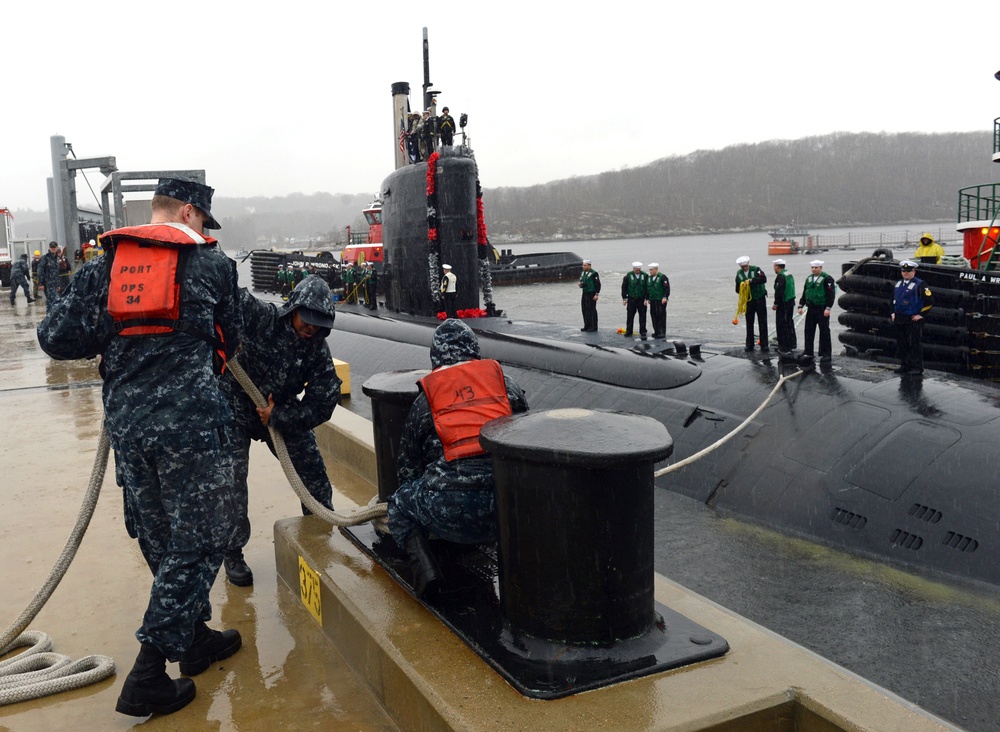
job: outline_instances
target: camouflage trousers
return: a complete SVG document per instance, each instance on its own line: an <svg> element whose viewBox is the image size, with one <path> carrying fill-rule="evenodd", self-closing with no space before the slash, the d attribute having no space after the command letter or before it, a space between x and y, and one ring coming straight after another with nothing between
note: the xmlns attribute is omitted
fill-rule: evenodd
<svg viewBox="0 0 1000 732"><path fill-rule="evenodd" d="M414 529L421 528L428 533L448 541L466 544L484 543L495 539L495 502L493 490L434 490L426 488L422 478L402 484L388 499L388 522L390 531L399 546L404 548L406 539Z"/></svg>
<svg viewBox="0 0 1000 732"><path fill-rule="evenodd" d="M23 277L16 280L12 280L10 288L10 303L14 305L18 288L23 288L26 299L31 300L32 298L27 279Z"/></svg>
<svg viewBox="0 0 1000 732"><path fill-rule="evenodd" d="M209 591L216 578L225 550L232 538L236 505L232 489L232 454L224 428L204 431L114 442L117 482L123 489L126 530L137 540L144 557L154 576L148 606L136 636L140 643L150 643L171 660L176 660L191 646L197 622L211 619Z"/></svg>
<svg viewBox="0 0 1000 732"><path fill-rule="evenodd" d="M332 487L326 472L326 467L312 431L302 433L282 435L293 466L309 493L321 504L332 510ZM248 515L248 483L250 435L236 424L230 430L234 467L234 491L236 502L236 530L229 548L233 550L242 549L248 542L252 531ZM265 441L272 453L277 454L269 437ZM310 515L310 511L303 505L303 515Z"/></svg>

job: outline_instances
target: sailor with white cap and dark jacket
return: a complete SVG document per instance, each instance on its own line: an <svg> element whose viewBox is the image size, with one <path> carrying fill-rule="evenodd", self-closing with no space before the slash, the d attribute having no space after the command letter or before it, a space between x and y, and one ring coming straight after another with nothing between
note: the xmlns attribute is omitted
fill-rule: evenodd
<svg viewBox="0 0 1000 732"><path fill-rule="evenodd" d="M640 336L645 337L647 333L646 320L648 296L648 275L641 271L642 263L635 260L632 264L632 271L626 274L622 281L621 292L623 303L627 308L627 325L624 335L628 337L633 335L633 328L636 312L639 316Z"/></svg>
<svg viewBox="0 0 1000 732"><path fill-rule="evenodd" d="M917 263L911 260L905 260L900 263L901 279L895 284L892 320L895 328L897 343L897 354L901 363L896 373L922 374L923 370L922 351L922 329L925 313L933 306L933 297L930 289L924 281L916 277Z"/></svg>
<svg viewBox="0 0 1000 732"><path fill-rule="evenodd" d="M760 349L765 352L769 351L767 323L766 292L766 275L760 268L750 264L750 257L742 256L737 259L737 264L740 268L735 276L736 293L740 294L741 287L745 281L749 289L746 307L746 338L745 351L749 352L754 350L755 342L754 323L757 319L760 335Z"/></svg>
<svg viewBox="0 0 1000 732"><path fill-rule="evenodd" d="M447 318L458 318L457 309L457 284L458 278L452 271L452 266L449 264L442 264L443 275L441 281L441 292L444 300L445 310Z"/></svg>
<svg viewBox="0 0 1000 732"><path fill-rule="evenodd" d="M589 332L596 332L598 328L598 322L597 303L601 289L601 282L598 272L592 269L591 259L584 259L582 263L582 270L579 281L579 286L581 290L581 304L584 326L580 331Z"/></svg>
<svg viewBox="0 0 1000 732"><path fill-rule="evenodd" d="M667 304L670 296L670 285L669 280L665 274L659 272L659 263L650 263L647 287L647 299L649 306L654 338L665 338Z"/></svg>
<svg viewBox="0 0 1000 732"><path fill-rule="evenodd" d="M798 310L800 315L806 307L804 356L813 356L815 335L817 328L819 329L819 351L820 361L827 362L832 361L832 346L830 326L830 313L835 300L836 285L832 276L822 270L824 262L820 260L810 261L811 275L805 280Z"/></svg>
<svg viewBox="0 0 1000 732"><path fill-rule="evenodd" d="M789 352L797 347L797 341L793 319L795 303L795 286L793 276L786 271L786 263L784 259L775 259L773 263L775 276L774 285L774 303L771 309L775 311L775 321L779 352Z"/></svg>

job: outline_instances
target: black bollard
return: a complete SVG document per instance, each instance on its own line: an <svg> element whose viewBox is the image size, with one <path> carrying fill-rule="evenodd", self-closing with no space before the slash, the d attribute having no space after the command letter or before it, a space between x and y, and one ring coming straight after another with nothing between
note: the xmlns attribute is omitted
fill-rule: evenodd
<svg viewBox="0 0 1000 732"><path fill-rule="evenodd" d="M559 409L518 415L492 421L483 427L479 441L492 454L498 523L499 590L501 613L515 635L522 633L547 641L605 646L649 632L659 620L654 605L653 528L653 465L672 454L672 439L663 424L649 417L584 409Z"/></svg>
<svg viewBox="0 0 1000 732"><path fill-rule="evenodd" d="M384 502L398 488L397 473L397 460L401 433L411 406L419 393L417 381L428 374L428 369L379 373L372 376L363 383L361 391L371 399L376 461L377 465L379 502Z"/></svg>

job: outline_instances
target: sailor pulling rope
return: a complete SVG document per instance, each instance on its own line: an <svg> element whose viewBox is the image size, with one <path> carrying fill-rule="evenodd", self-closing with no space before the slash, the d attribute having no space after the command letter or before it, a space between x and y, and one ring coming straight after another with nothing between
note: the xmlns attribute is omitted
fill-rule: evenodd
<svg viewBox="0 0 1000 732"><path fill-rule="evenodd" d="M282 436L273 426L267 425L279 461L295 493L300 500L314 515L335 526L352 526L385 516L388 506L384 503L375 503L347 514L338 513L327 508L318 502L310 493L295 471ZM255 404L259 407L267 407L267 401L240 365L237 357L228 360L227 367Z"/></svg>

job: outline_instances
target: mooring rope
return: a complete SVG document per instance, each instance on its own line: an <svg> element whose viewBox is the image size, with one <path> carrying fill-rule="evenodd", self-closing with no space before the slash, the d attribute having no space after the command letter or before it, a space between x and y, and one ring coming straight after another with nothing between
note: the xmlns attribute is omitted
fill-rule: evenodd
<svg viewBox="0 0 1000 732"><path fill-rule="evenodd" d="M27 700L85 686L107 678L115 673L115 663L111 657L99 655L88 656L75 662L62 654L50 653L52 641L46 634L36 631L24 632L51 596L64 576L74 558L93 515L104 478L110 447L103 423L91 478L75 525L62 551L42 587L17 619L0 636L0 657L22 646L30 649L0 663L0 706Z"/></svg>
<svg viewBox="0 0 1000 732"><path fill-rule="evenodd" d="M387 511L387 503L375 503L347 514L332 511L321 504L311 495L294 468L285 443L279 431L269 424L268 429L276 454L285 474L298 498L314 515L335 526L353 526L385 516ZM227 362L227 367L255 404L259 407L266 407L268 402L257 388L238 362L238 358L234 357Z"/></svg>
<svg viewBox="0 0 1000 732"><path fill-rule="evenodd" d="M654 472L654 479L675 471L696 461L720 447L743 430L747 425L759 415L786 381L801 375L806 372L800 369L793 373L781 376L778 382L764 401L739 425L719 440L698 452L676 463Z"/></svg>

